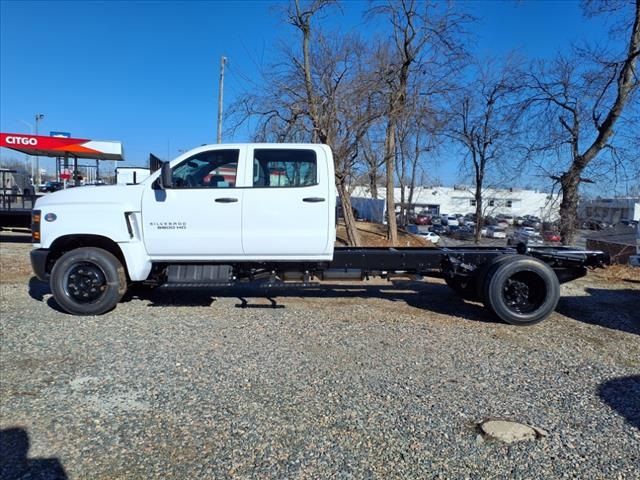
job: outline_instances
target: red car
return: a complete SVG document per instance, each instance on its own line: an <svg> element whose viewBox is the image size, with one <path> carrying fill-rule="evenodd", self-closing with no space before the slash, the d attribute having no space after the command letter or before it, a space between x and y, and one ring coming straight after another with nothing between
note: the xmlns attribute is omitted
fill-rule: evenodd
<svg viewBox="0 0 640 480"><path fill-rule="evenodd" d="M415 224L418 225L430 225L431 223L431 217L430 215L422 214L418 214L415 219Z"/></svg>
<svg viewBox="0 0 640 480"><path fill-rule="evenodd" d="M543 236L544 240L550 242L560 242L561 238L559 234L555 232L549 231L544 231Z"/></svg>

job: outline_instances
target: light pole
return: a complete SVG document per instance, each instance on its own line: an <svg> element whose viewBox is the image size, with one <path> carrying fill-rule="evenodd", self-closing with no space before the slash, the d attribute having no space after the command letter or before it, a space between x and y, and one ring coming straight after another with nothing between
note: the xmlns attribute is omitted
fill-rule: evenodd
<svg viewBox="0 0 640 480"><path fill-rule="evenodd" d="M39 156L36 155L36 166L37 184L38 188L41 182L41 176L39 166ZM37 137L38 133L38 123L44 118L44 114L36 114L35 117L35 134Z"/></svg>
<svg viewBox="0 0 640 480"><path fill-rule="evenodd" d="M217 142L219 145L222 141L222 129L223 107L223 101L224 79L224 71L227 60L228 59L224 56L221 57L220 68L219 86L218 97L218 105L217 128Z"/></svg>

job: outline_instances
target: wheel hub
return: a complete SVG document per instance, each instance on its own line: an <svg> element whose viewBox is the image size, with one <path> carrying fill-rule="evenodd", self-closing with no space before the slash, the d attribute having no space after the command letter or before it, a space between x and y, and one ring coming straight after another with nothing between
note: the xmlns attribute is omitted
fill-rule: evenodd
<svg viewBox="0 0 640 480"><path fill-rule="evenodd" d="M525 283L518 280L510 279L504 284L503 293L507 306L517 311L521 311L524 308L530 305L530 295L529 286Z"/></svg>
<svg viewBox="0 0 640 480"><path fill-rule="evenodd" d="M65 293L70 297L76 301L84 303L92 302L100 298L106 289L106 279L103 271L97 265L86 262L72 265L66 277Z"/></svg>

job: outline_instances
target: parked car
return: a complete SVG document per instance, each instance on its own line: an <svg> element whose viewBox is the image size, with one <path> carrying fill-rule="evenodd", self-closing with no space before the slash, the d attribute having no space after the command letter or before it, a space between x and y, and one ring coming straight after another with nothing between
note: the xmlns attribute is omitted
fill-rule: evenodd
<svg viewBox="0 0 640 480"><path fill-rule="evenodd" d="M521 224L524 226L531 227L537 229L541 228L541 221L538 217L530 215L525 215L524 217L525 221Z"/></svg>
<svg viewBox="0 0 640 480"><path fill-rule="evenodd" d="M419 213L415 218L414 223L417 225L429 225L431 222L431 215L430 215L423 213Z"/></svg>
<svg viewBox="0 0 640 480"><path fill-rule="evenodd" d="M502 238L502 239L506 238L506 233L505 228L498 226L491 226L487 228L487 237L490 238Z"/></svg>
<svg viewBox="0 0 640 480"><path fill-rule="evenodd" d="M440 236L433 232L429 231L420 234L421 236L435 245L440 241Z"/></svg>
<svg viewBox="0 0 640 480"><path fill-rule="evenodd" d="M429 230L434 233L438 235L442 235L447 233L448 232L448 228L446 226L438 224L436 224L431 226Z"/></svg>
<svg viewBox="0 0 640 480"><path fill-rule="evenodd" d="M430 241L431 243L436 244L440 241L440 236L433 232L428 230L421 226L410 224L405 227L406 231L412 234L417 235L425 239Z"/></svg>
<svg viewBox="0 0 640 480"><path fill-rule="evenodd" d="M460 224L465 226L474 227L475 227L476 222L475 215L466 215L466 216L459 220Z"/></svg>
<svg viewBox="0 0 640 480"><path fill-rule="evenodd" d="M555 232L551 231L546 231L544 232L543 233L543 239L548 242L560 242L561 238L559 234Z"/></svg>
<svg viewBox="0 0 640 480"><path fill-rule="evenodd" d="M58 191L63 189L64 185L62 182L54 181L47 181L44 185L40 187L40 191L43 192L53 192Z"/></svg>
<svg viewBox="0 0 640 480"><path fill-rule="evenodd" d="M601 230L609 227L609 225L605 222L600 220L594 219L588 219L583 222L581 226L584 229L597 230Z"/></svg>
<svg viewBox="0 0 640 480"><path fill-rule="evenodd" d="M512 234L508 236L507 245L516 245L522 243L529 245L541 245L544 243L542 238L540 234L530 227L525 227L516 231Z"/></svg>
<svg viewBox="0 0 640 480"><path fill-rule="evenodd" d="M621 226L623 227L627 227L636 228L638 224L638 221L633 220L629 220L623 219L618 222L615 226L617 227Z"/></svg>
<svg viewBox="0 0 640 480"><path fill-rule="evenodd" d="M490 216L486 216L485 218L484 216L484 225L489 226L493 226L497 225L497 221L494 217Z"/></svg>
<svg viewBox="0 0 640 480"><path fill-rule="evenodd" d="M457 219L459 218L454 215L448 215L446 218L447 224L450 226L459 226L460 224L459 220Z"/></svg>
<svg viewBox="0 0 640 480"><path fill-rule="evenodd" d="M474 230L467 227L460 227L456 229L455 229L453 234L451 236L456 239L461 240L472 240L474 237Z"/></svg>

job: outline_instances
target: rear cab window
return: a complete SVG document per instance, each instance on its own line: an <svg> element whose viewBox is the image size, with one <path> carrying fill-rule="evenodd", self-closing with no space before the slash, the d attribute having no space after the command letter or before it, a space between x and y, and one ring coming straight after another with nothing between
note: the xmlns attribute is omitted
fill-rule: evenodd
<svg viewBox="0 0 640 480"><path fill-rule="evenodd" d="M253 161L253 186L260 188L293 188L318 185L317 160L315 151L303 149L255 149Z"/></svg>

